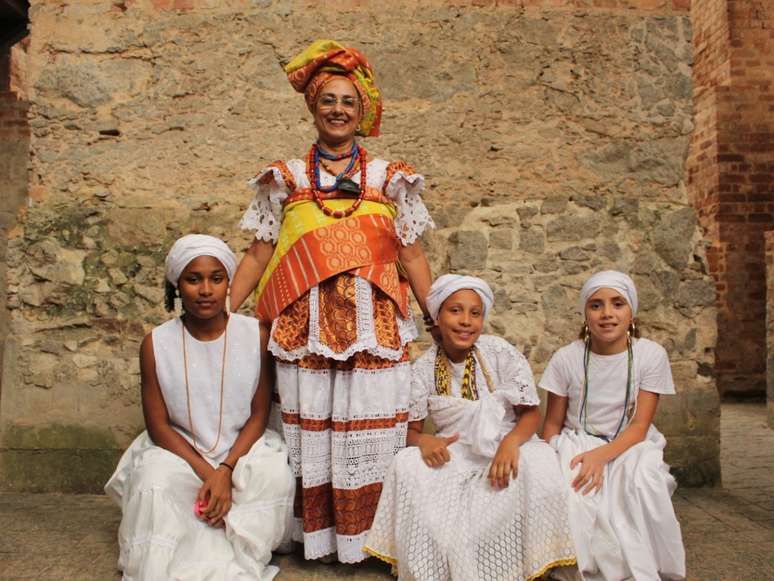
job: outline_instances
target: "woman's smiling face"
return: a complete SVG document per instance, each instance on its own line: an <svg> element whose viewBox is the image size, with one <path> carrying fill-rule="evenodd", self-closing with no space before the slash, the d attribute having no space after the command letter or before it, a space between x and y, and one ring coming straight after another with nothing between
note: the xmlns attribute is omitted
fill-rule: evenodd
<svg viewBox="0 0 774 581"><path fill-rule="evenodd" d="M352 140L362 118L362 110L359 96L352 82L344 77L332 79L324 85L316 102L314 116L314 122L321 142L332 145L338 144Z"/></svg>

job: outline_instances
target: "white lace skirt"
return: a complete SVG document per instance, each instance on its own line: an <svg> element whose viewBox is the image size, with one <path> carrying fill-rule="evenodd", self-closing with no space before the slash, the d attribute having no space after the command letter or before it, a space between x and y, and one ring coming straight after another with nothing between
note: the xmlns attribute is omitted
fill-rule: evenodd
<svg viewBox="0 0 774 581"><path fill-rule="evenodd" d="M397 455L387 475L375 519L366 543L368 552L396 565L401 580L431 581L460 580L483 580L519 581L537 578L551 568L575 564L574 554L567 517L566 490L561 478L555 452L545 442L534 440L521 446L518 477L504 490L495 490L486 478L490 459L472 456L458 442L449 448L453 460L440 468L429 468L423 463L418 447L408 448Z"/></svg>
<svg viewBox="0 0 774 581"><path fill-rule="evenodd" d="M293 473L297 478L297 495L293 539L304 543L305 558L314 559L335 552L340 562L355 563L368 558L362 548L375 513L384 476L395 454L405 446L411 369L408 361L392 362L359 352L348 362L341 363L320 357L307 359L299 363L277 361L277 384L280 392L284 433Z"/></svg>
<svg viewBox="0 0 774 581"><path fill-rule="evenodd" d="M271 581L279 569L268 565L272 550L278 547L289 530L292 508L294 482L288 466L285 447L277 433L267 431L239 461L233 473L232 507L225 518L226 529L212 528L195 517L193 510L196 494L202 483L188 463L178 456L154 444L146 432L137 437L122 457L116 470L105 487L106 493L121 506L123 515L119 531L119 565L125 581L221 581L248 580Z"/></svg>

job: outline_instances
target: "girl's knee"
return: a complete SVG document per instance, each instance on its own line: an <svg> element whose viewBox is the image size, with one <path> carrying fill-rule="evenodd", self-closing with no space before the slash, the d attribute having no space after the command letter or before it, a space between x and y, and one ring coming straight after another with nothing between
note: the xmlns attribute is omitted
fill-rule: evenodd
<svg viewBox="0 0 774 581"><path fill-rule="evenodd" d="M132 488L139 491L151 489L172 489L179 488L183 483L195 485L198 479L188 464L178 457L163 449L144 452L141 462L134 467L131 474L131 484Z"/></svg>

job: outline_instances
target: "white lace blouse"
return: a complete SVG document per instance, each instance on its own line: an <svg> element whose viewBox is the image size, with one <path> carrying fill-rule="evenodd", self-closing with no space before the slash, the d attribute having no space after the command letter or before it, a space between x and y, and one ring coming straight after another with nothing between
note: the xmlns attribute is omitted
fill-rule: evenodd
<svg viewBox="0 0 774 581"><path fill-rule="evenodd" d="M420 196L424 187L424 176L399 170L394 172L386 184L389 162L381 159L373 159L367 163L367 185L382 192L396 206L395 233L403 246L412 245L428 227L435 228L434 223ZM358 316L357 327L358 339L346 352L336 353L326 348L315 334L315 329L319 330L319 309L313 307L318 304L318 286L310 288L310 335L306 345L292 352L285 351L271 339L268 347L275 356L288 360L296 360L309 354L318 354L338 360L346 360L357 352L365 350L377 356L397 361L402 355L402 350L387 350L377 344L373 328L372 314L373 310L370 282L357 276L357 291L356 296ZM292 192L281 170L275 166L270 166L259 173L247 183L256 191L254 197L243 215L239 225L241 229L254 232L256 239L274 243L278 239L283 213L282 204ZM307 176L305 160L293 159L285 162L297 189L302 189L311 187ZM417 332L414 322L410 317L404 321L399 315L398 322L402 346L416 338ZM322 186L334 185L335 178L321 167L320 177ZM361 173L357 172L351 177L355 183L359 183Z"/></svg>
<svg viewBox="0 0 774 581"><path fill-rule="evenodd" d="M494 392L500 392L511 405L525 405L530 406L539 405L539 400L532 372L527 360L515 347L502 338L491 335L481 335L475 344L493 381ZM431 397L436 397L435 382L435 360L438 347L433 344L424 354L415 361L412 367L412 381L409 414L409 421L421 420L432 414L429 410L428 403ZM451 397L460 399L464 367L464 363L451 364ZM489 397L486 380L481 364L476 366L476 382L481 400Z"/></svg>
<svg viewBox="0 0 774 581"><path fill-rule="evenodd" d="M367 182L369 186L384 192L385 196L395 204L397 211L395 222L396 234L404 246L414 243L427 227L434 227L433 221L421 198L424 185L424 176L415 173L409 174L397 170L386 185L388 161L380 159L373 159L367 163ZM257 239L273 242L277 240L282 219L282 204L291 193L280 170L276 167L272 166L265 169L248 182L255 191L255 195L240 222L240 229L253 231ZM306 173L306 161L298 159L285 161L298 189L311 187ZM320 177L322 186L333 186L335 178L321 168ZM359 183L360 172L351 177L355 183ZM264 176L272 172L273 178L267 181Z"/></svg>

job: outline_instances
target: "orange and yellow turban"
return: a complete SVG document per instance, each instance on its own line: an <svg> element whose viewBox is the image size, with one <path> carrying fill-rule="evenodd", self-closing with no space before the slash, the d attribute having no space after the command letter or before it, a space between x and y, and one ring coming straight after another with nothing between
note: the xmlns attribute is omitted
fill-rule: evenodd
<svg viewBox="0 0 774 581"><path fill-rule="evenodd" d="M313 111L320 91L327 82L338 76L344 76L352 81L361 99L363 110L363 117L356 133L362 136L378 136L379 132L382 112L382 96L375 83L373 70L364 55L354 48L346 48L333 40L316 40L286 65L284 69L292 86L295 90L304 94L308 108Z"/></svg>

